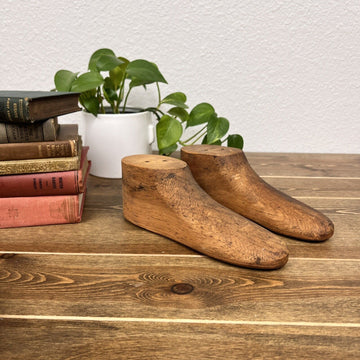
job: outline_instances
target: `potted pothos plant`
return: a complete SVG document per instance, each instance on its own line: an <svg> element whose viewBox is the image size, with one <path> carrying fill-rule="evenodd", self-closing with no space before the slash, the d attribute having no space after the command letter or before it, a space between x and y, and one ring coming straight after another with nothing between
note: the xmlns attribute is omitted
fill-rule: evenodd
<svg viewBox="0 0 360 360"><path fill-rule="evenodd" d="M100 135L101 130L109 126L102 121L110 114L113 118L116 114L123 115L129 112L128 101L133 89L137 87L142 87L146 90L148 85L153 84L157 90L157 103L150 107L131 109L132 113L146 114L153 113L156 119L156 137L159 153L163 155L170 155L180 146L190 145L200 141L206 144L226 144L232 147L243 148L243 138L237 134L228 135L229 122L226 118L218 116L213 106L205 102L201 103L190 109L186 103L187 99L183 92L173 92L162 98L160 84L168 84L156 64L143 59L129 60L124 57L118 56L110 49L103 48L96 51L91 55L87 71L83 73L74 72L67 70L59 70L54 77L55 86L57 91L80 92L79 102L87 114L92 114L92 119L101 118L100 127L94 127L94 137L100 137L102 142L108 143L110 139L105 139ZM112 151L108 147L102 159L102 163L114 157L116 150ZM88 124L85 124L87 144L94 150L94 145L89 141ZM116 130L109 130L108 137L116 136ZM133 144L138 141L136 137L128 141ZM198 127L195 131L190 132L189 128ZM101 152L95 145L96 152ZM149 124L149 118L147 118L147 127ZM133 120L129 119L129 126ZM122 141L114 139L118 142Z"/></svg>

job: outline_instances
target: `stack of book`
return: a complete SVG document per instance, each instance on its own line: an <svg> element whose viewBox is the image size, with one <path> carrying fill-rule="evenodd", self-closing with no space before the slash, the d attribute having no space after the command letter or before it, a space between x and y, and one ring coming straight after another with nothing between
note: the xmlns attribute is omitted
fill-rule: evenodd
<svg viewBox="0 0 360 360"><path fill-rule="evenodd" d="M82 141L76 124L57 124L59 116L80 110L78 103L79 94L75 93L48 92L38 91L0 91L0 228L55 224L74 223L81 221L86 191L86 182L90 169L91 163L87 158L88 147L82 145Z"/></svg>

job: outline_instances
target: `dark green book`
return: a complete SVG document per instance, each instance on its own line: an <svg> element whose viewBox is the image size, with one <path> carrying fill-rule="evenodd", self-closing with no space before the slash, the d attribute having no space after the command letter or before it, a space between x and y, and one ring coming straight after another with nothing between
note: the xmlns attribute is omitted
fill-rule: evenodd
<svg viewBox="0 0 360 360"><path fill-rule="evenodd" d="M81 110L78 105L79 93L65 92L41 91L0 91L0 122L15 123L33 123L35 122Z"/></svg>

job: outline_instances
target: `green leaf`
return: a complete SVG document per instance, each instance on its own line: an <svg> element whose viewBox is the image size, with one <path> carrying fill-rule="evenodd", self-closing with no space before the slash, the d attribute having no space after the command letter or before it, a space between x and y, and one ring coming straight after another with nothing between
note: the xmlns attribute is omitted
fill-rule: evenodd
<svg viewBox="0 0 360 360"><path fill-rule="evenodd" d="M97 64L98 60L101 56L106 55L115 56L115 54L111 49L103 48L96 51L91 55L90 60L88 65L88 69L92 71L97 71Z"/></svg>
<svg viewBox="0 0 360 360"><path fill-rule="evenodd" d="M111 77L106 77L104 80L103 87L108 89L112 89L115 90L114 84L113 83L110 78Z"/></svg>
<svg viewBox="0 0 360 360"><path fill-rule="evenodd" d="M99 110L99 102L96 96L94 95L90 95L86 93L82 93L80 96L80 102L82 105L86 110L87 111L95 115L95 116L98 114Z"/></svg>
<svg viewBox="0 0 360 360"><path fill-rule="evenodd" d="M142 59L138 59L133 61L129 63L126 69L127 73L131 79L130 87L133 87L158 82L167 83L165 79L155 64Z"/></svg>
<svg viewBox="0 0 360 360"><path fill-rule="evenodd" d="M60 70L55 74L54 79L55 86L57 91L63 91L67 92L70 91L73 82L76 78L78 73L74 73L70 71L66 70Z"/></svg>
<svg viewBox="0 0 360 360"><path fill-rule="evenodd" d="M168 110L168 113L178 118L183 122L185 122L188 120L189 116L188 112L184 109L180 107L175 107Z"/></svg>
<svg viewBox="0 0 360 360"><path fill-rule="evenodd" d="M186 100L186 96L184 93L180 92L177 92L170 94L164 98L161 102L163 104L169 104L173 105L177 107L184 108L184 109L189 107L185 104Z"/></svg>
<svg viewBox="0 0 360 360"><path fill-rule="evenodd" d="M156 126L156 133L159 150L164 149L169 147L177 143L181 136L183 131L183 128L180 122L174 118L168 115L163 115L159 121Z"/></svg>
<svg viewBox="0 0 360 360"><path fill-rule="evenodd" d="M229 129L229 122L226 118L214 116L209 120L207 127L207 140L208 144L212 144L219 140L226 134Z"/></svg>
<svg viewBox="0 0 360 360"><path fill-rule="evenodd" d="M123 80L124 74L123 70L122 70L121 66L117 66L109 72L109 77L112 83L114 89L118 89Z"/></svg>
<svg viewBox="0 0 360 360"><path fill-rule="evenodd" d="M90 71L79 76L73 83L71 89L71 91L76 92L82 92L90 90L96 88L101 85L103 84L104 80L100 73Z"/></svg>
<svg viewBox="0 0 360 360"><path fill-rule="evenodd" d="M111 70L110 69L109 76L110 78L113 83L114 87L115 90L119 88L122 83L124 82L125 78L125 76L126 68L129 62L126 58L120 57L118 58L123 62L121 65L117 66Z"/></svg>
<svg viewBox="0 0 360 360"><path fill-rule="evenodd" d="M162 155L169 155L175 151L177 150L178 146L179 145L175 144L169 147L162 149L159 150L159 154Z"/></svg>
<svg viewBox="0 0 360 360"><path fill-rule="evenodd" d="M210 104L206 103L200 103L194 107L190 113L189 118L187 122L187 126L195 126L209 121L215 113L214 109Z"/></svg>
<svg viewBox="0 0 360 360"><path fill-rule="evenodd" d="M103 93L106 100L109 104L113 104L117 99L118 98L117 93L116 91L111 88L106 88L104 85L103 89Z"/></svg>
<svg viewBox="0 0 360 360"><path fill-rule="evenodd" d="M233 135L229 135L228 138L227 143L228 147L232 147L236 148L243 149L244 143L243 137L241 135L237 134L231 134Z"/></svg>
<svg viewBox="0 0 360 360"><path fill-rule="evenodd" d="M207 135L205 135L202 141L202 144L210 144L208 141L207 139ZM218 140L212 143L211 144L214 145L221 145L221 140Z"/></svg>
<svg viewBox="0 0 360 360"><path fill-rule="evenodd" d="M119 58L122 62L124 67L125 66L126 67L129 63L130 62L127 58L123 57L118 57L118 60Z"/></svg>
<svg viewBox="0 0 360 360"><path fill-rule="evenodd" d="M96 67L98 71L109 71L113 69L118 66L122 65L123 63L123 61L122 61L114 55L103 54L98 57L96 63Z"/></svg>

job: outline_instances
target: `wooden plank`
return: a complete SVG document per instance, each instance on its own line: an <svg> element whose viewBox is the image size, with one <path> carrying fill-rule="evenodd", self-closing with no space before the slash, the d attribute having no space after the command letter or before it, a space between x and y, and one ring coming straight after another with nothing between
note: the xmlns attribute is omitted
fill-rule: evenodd
<svg viewBox="0 0 360 360"><path fill-rule="evenodd" d="M360 202L360 179L334 178L300 178L264 177L263 179L269 184L292 197L330 197L339 198L337 197L354 198Z"/></svg>
<svg viewBox="0 0 360 360"><path fill-rule="evenodd" d="M258 324L222 324L184 323L180 321L175 323L144 321L140 322L99 320L95 321L39 320L1 319L0 326L1 347L0 352L1 358L17 360L30 359L48 360L67 359L129 360L170 359L174 360L191 359L281 359L287 360L298 359L358 359L360 355L360 348L358 329L346 327L333 327L286 325L281 326Z"/></svg>
<svg viewBox="0 0 360 360"><path fill-rule="evenodd" d="M359 238L360 220L359 215L332 215L331 218L333 220L335 227L335 232L332 238L325 242L321 243L311 243L287 238L286 240L291 257L319 258L330 259L360 259L360 249Z"/></svg>
<svg viewBox="0 0 360 360"><path fill-rule="evenodd" d="M305 177L262 177L268 183L279 190L284 192L290 196L297 197L332 197L337 198L341 197L352 198L356 198L360 201L360 177L356 179L348 178L327 178ZM109 209L118 208L122 203L122 189L120 180L114 180L107 184L102 184L98 178L91 177L89 181L88 200L87 202L88 206L96 206L105 209Z"/></svg>
<svg viewBox="0 0 360 360"><path fill-rule="evenodd" d="M261 176L284 176L337 177L360 177L360 154L338 154L292 153L267 153L249 152L245 151L246 156L253 169ZM180 153L176 152L172 156L176 158L180 158Z"/></svg>
<svg viewBox="0 0 360 360"><path fill-rule="evenodd" d="M177 319L263 321L281 322L342 323L359 324L360 266L359 260L345 260L337 261L329 260L291 259L285 267L276 271L255 271L228 265L204 257L158 256L112 256L18 255L0 259L0 314L17 315L76 316ZM178 291L173 286L178 284L188 284Z"/></svg>
<svg viewBox="0 0 360 360"><path fill-rule="evenodd" d="M320 176L325 177L360 177L360 154L312 154L290 153L245 153L251 165L258 174L264 176L305 176L316 177Z"/></svg>
<svg viewBox="0 0 360 360"><path fill-rule="evenodd" d="M105 210L89 206L85 209L83 221L79 224L73 225L60 225L10 229L2 229L0 239L0 252L51 252L74 253L142 254L166 254L195 255L194 251L169 239L142 229L124 220L120 208L116 208ZM331 218L335 225L335 234L330 240L317 244L290 239L286 239L291 257L329 258L338 259L360 259L360 251L359 233L360 225L360 205L358 199L330 199L306 198L300 200L319 210Z"/></svg>
<svg viewBox="0 0 360 360"><path fill-rule="evenodd" d="M99 211L98 209L86 208L82 222L78 224L52 225L48 226L10 229L1 229L0 246L1 251L15 252L20 251L50 252L91 253L110 253L159 254L163 253L174 254L193 254L192 250L188 249L181 245L163 237L140 228L126 221L123 217L121 210L116 210Z"/></svg>
<svg viewBox="0 0 360 360"><path fill-rule="evenodd" d="M305 202L305 198L334 198L334 200L345 198L355 199L360 207L360 179L348 179L340 178L328 179L316 178L264 177L265 181L279 190L284 192L290 196L297 198ZM122 193L121 180L115 180L103 182L98 178L92 177L89 180L89 186L86 206L98 209L102 211L116 209L122 209Z"/></svg>
<svg viewBox="0 0 360 360"><path fill-rule="evenodd" d="M83 222L79 224L0 230L0 359L62 359L66 358L89 359L186 359L190 358L263 359L358 359L360 355L359 329L360 325L360 251L359 247L360 211L359 197L360 155L282 154L247 154L252 165L265 180L323 212L335 222L335 236L326 242L317 244L287 239L290 252L289 262L283 269L275 271L254 271L227 265L200 255L172 241L129 224L122 218L121 181L89 177L89 190Z"/></svg>

